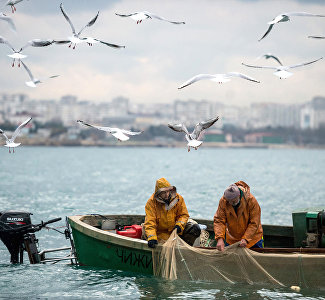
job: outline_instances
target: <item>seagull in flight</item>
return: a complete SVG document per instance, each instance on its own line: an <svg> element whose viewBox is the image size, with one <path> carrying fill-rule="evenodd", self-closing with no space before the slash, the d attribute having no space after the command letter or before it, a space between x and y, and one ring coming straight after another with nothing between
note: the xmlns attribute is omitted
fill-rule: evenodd
<svg viewBox="0 0 325 300"><path fill-rule="evenodd" d="M272 69L276 71L273 74L277 76L281 79L285 79L293 75L293 73L289 72L290 69L312 64L324 58L322 56L321 58L308 62L298 64L287 66L279 65L281 66L260 66L250 65L243 63L242 64L248 67L257 68L259 68Z"/></svg>
<svg viewBox="0 0 325 300"><path fill-rule="evenodd" d="M0 37L0 45L1 43L6 45L12 50L13 54L9 54L8 56L13 59L12 66L13 68L15 64L15 60L19 61L18 62L18 67L20 67L20 62L22 62L21 60L27 57L27 55L22 54L22 51L29 46L36 47L43 47L51 45L54 41L52 40L47 39L47 40L38 39L34 39L27 42L25 46L24 46L18 50L15 50L8 40L1 36Z"/></svg>
<svg viewBox="0 0 325 300"><path fill-rule="evenodd" d="M16 9L15 5L23 1L24 0L8 0L6 4L7 6L11 6L12 13L13 13L17 10Z"/></svg>
<svg viewBox="0 0 325 300"><path fill-rule="evenodd" d="M259 83L259 81L253 78L238 72L228 72L230 73L222 74L200 74L193 77L188 80L181 85L178 89L181 89L201 80L210 80L219 83L219 84L224 83L230 81L232 77L237 77L241 78L258 83Z"/></svg>
<svg viewBox="0 0 325 300"><path fill-rule="evenodd" d="M151 13L147 11L140 11L142 12L137 12L129 14L122 14L114 13L118 16L123 17L129 17L137 22L137 24L140 24L143 20L148 19L152 19L154 18L159 20L168 22L174 24L185 24L185 22L181 22L171 21L166 19L162 17Z"/></svg>
<svg viewBox="0 0 325 300"><path fill-rule="evenodd" d="M325 36L308 36L308 38L321 39L325 39Z"/></svg>
<svg viewBox="0 0 325 300"><path fill-rule="evenodd" d="M23 61L21 61L21 62L23 66L27 72L31 80L32 81L29 81L25 82L27 86L35 88L38 85L36 84L42 83L42 80L35 78L28 67L25 65ZM51 79L49 78L55 78L59 76L60 75L54 75L47 78Z"/></svg>
<svg viewBox="0 0 325 300"><path fill-rule="evenodd" d="M7 135L5 133L1 128L0 130L0 134L1 134L5 137L6 141L6 145L4 145L4 146L9 148L9 153L11 153L10 148L13 148L13 154L14 152L14 148L19 146L22 143L15 143L15 140L16 138L20 133L23 127L24 127L33 119L30 117L21 124L18 126L13 135L11 139L8 139Z"/></svg>
<svg viewBox="0 0 325 300"><path fill-rule="evenodd" d="M67 38L69 39L65 40L56 40L55 43L58 44L65 44L69 43L69 47L70 49L73 44L73 49L75 49L76 45L82 43L86 42L90 46L91 46L96 43L101 43L107 46L115 48L125 48L125 46L122 46L105 42L98 39L93 38L89 37L81 37L81 34L85 28L90 27L95 23L98 17L99 13L99 10L96 16L90 21L77 33L72 22L64 10L61 2L60 7L61 11L63 15L67 21L69 23L72 30L73 35Z"/></svg>
<svg viewBox="0 0 325 300"><path fill-rule="evenodd" d="M325 15L314 14L303 12L291 12L287 13L284 13L277 16L271 21L266 24L269 24L268 30L266 32L259 40L260 41L266 37L270 32L275 24L282 22L285 22L290 21L290 17L293 16L300 16L319 17L325 17Z"/></svg>
<svg viewBox="0 0 325 300"><path fill-rule="evenodd" d="M256 60L263 58L267 59L271 59L270 58L276 61L281 65L283 65L279 59L279 58L274 55L270 53L268 53L263 55L262 55L256 58Z"/></svg>
<svg viewBox="0 0 325 300"><path fill-rule="evenodd" d="M15 32L16 32L16 28L14 23L12 19L12 18L1 12L0 13L0 20L6 21L9 25L11 29Z"/></svg>
<svg viewBox="0 0 325 300"><path fill-rule="evenodd" d="M191 147L197 150L197 149L203 142L198 140L202 131L210 127L216 122L218 121L219 117L215 117L217 118L212 118L206 121L203 121L195 125L193 132L190 134L187 129L185 125L183 123L179 124L168 124L168 127L177 132L183 132L185 133L185 137L188 143L187 145L188 149L188 153L189 152Z"/></svg>
<svg viewBox="0 0 325 300"><path fill-rule="evenodd" d="M105 127L98 126L92 125L80 120L77 120L77 122L86 126L92 127L97 129L100 130L107 132L111 134L121 142L121 141L125 141L129 140L128 134L129 135L138 135L144 132L142 131L138 132L134 132L122 129L117 128Z"/></svg>

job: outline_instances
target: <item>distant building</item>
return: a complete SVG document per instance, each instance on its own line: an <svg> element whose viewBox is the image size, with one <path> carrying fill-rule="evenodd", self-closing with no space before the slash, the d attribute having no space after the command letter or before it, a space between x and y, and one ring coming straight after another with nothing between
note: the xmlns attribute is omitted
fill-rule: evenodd
<svg viewBox="0 0 325 300"><path fill-rule="evenodd" d="M259 128L268 127L275 128L280 127L299 128L300 124L300 115L301 105L293 105L273 103L253 103L250 107L250 112L251 114L248 123L248 128Z"/></svg>
<svg viewBox="0 0 325 300"><path fill-rule="evenodd" d="M204 138L203 137L203 136L199 139L204 139L204 141L205 142L228 142L225 135L221 130L215 129L210 129L212 130L207 130L203 132L204 136ZM229 140L229 137L228 138Z"/></svg>
<svg viewBox="0 0 325 300"><path fill-rule="evenodd" d="M248 143L257 143L276 144L282 144L283 142L283 138L272 133L266 132L257 132L259 133L255 133L247 134L245 136L245 142Z"/></svg>
<svg viewBox="0 0 325 300"><path fill-rule="evenodd" d="M205 100L199 101L191 100L185 101L178 100L174 101L174 121L176 120L184 123L187 125L194 125L198 122L209 119L209 118L213 117L212 114L212 107L211 102Z"/></svg>
<svg viewBox="0 0 325 300"><path fill-rule="evenodd" d="M325 126L325 98L323 97L314 97L311 102L306 103L302 108L300 114L300 128L303 129L317 129Z"/></svg>

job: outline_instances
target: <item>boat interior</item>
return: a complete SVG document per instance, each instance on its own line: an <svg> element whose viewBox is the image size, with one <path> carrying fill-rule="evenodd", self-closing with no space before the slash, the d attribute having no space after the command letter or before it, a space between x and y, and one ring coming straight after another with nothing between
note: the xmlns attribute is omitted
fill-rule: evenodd
<svg viewBox="0 0 325 300"><path fill-rule="evenodd" d="M294 230L293 226L269 225L262 225L263 229L264 248L250 248L256 252L271 253L316 253L325 253L325 248L315 247L295 247ZM124 226L139 225L144 224L145 215L108 215L92 214L90 215L86 215L81 217L80 221L102 230L103 221L107 220L114 221L115 229L123 230ZM201 247L213 249L216 247L216 242L214 238L213 224L213 220L193 219L199 224L206 225L206 232L208 233L203 244L201 243L196 247Z"/></svg>

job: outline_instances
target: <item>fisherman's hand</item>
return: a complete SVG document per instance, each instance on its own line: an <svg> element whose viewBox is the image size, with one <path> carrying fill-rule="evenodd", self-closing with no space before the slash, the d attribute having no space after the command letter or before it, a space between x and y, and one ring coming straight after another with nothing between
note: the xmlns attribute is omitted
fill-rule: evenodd
<svg viewBox="0 0 325 300"><path fill-rule="evenodd" d="M224 245L224 240L221 238L219 238L217 242L217 250L222 251L224 251L225 243Z"/></svg>
<svg viewBox="0 0 325 300"><path fill-rule="evenodd" d="M177 231L177 234L181 233L181 231L182 231L180 226L179 225L175 225L174 229L178 230Z"/></svg>
<svg viewBox="0 0 325 300"><path fill-rule="evenodd" d="M246 247L247 245L248 244L246 239L242 239L240 242L239 247Z"/></svg>
<svg viewBox="0 0 325 300"><path fill-rule="evenodd" d="M152 248L156 248L157 244L158 246L158 241L154 239L149 241L148 242L148 247Z"/></svg>

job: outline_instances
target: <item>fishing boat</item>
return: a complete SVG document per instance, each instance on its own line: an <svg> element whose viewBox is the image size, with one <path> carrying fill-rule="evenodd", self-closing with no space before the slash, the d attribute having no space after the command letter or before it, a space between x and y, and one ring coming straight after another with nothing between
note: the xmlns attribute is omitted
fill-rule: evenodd
<svg viewBox="0 0 325 300"><path fill-rule="evenodd" d="M146 241L139 238L134 238L118 234L113 230L103 230L102 225L104 220L112 220L121 227L134 224L141 225L144 221L145 215L94 215L86 215L72 216L68 217L68 221L71 227L76 253L77 260L79 265L121 270L141 273L146 274L153 274L153 250L149 248ZM301 210L293 213L293 226L267 225L263 225L264 241L265 248L261 249L252 249L256 255L256 260L265 263L272 268L272 264L282 258L286 258L286 261L291 261L288 265L297 264L294 262L300 260L299 265L299 269L303 268L303 274L306 278L312 274L316 275L314 280L308 280L304 279L306 286L321 287L325 288L324 277L325 279L325 213L323 208ZM200 224L206 226L206 231L210 234L202 246L202 243L196 247L215 250L215 244L212 220L194 219Z"/></svg>

